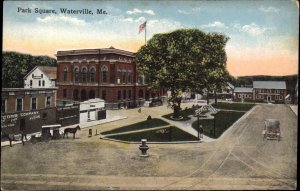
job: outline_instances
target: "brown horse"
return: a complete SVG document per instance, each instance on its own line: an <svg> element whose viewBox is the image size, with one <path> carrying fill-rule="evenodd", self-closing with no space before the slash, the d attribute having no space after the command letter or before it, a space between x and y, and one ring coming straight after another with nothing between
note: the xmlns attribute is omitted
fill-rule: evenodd
<svg viewBox="0 0 300 191"><path fill-rule="evenodd" d="M81 130L79 125L74 128L67 128L64 130L64 134L63 137L64 139L66 134L67 136L68 139L68 133L73 133L73 139L75 139L75 135L77 131L77 130Z"/></svg>

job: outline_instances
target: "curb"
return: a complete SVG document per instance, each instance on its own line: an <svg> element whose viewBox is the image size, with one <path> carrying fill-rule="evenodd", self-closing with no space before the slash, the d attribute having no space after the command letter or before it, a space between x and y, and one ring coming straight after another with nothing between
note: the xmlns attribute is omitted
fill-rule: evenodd
<svg viewBox="0 0 300 191"><path fill-rule="evenodd" d="M166 142L148 142L147 140L147 144L182 144L197 143L202 143L203 141L201 140L199 141L182 141ZM114 139L103 137L98 137L101 139L109 141L119 142L129 144L141 144L141 142L129 141L125 141Z"/></svg>

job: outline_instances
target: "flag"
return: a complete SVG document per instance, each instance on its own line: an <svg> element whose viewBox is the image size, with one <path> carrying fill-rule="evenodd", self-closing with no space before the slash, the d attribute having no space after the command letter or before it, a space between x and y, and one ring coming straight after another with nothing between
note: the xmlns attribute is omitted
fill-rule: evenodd
<svg viewBox="0 0 300 191"><path fill-rule="evenodd" d="M139 33L140 33L145 29L147 21L144 22L144 23L139 26Z"/></svg>

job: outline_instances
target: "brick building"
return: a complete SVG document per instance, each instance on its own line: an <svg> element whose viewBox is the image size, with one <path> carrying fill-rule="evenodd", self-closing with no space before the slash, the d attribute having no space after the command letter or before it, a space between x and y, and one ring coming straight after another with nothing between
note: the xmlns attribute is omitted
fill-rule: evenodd
<svg viewBox="0 0 300 191"><path fill-rule="evenodd" d="M234 94L233 92L234 97L234 101L244 102L245 101L252 101L253 99L253 88L240 87L236 87L234 90Z"/></svg>
<svg viewBox="0 0 300 191"><path fill-rule="evenodd" d="M1 106L1 132L12 133L16 134L22 131L26 133L31 133L36 132L41 130L42 125L56 124L56 88L33 88L29 89L25 88L3 88L1 94L2 101Z"/></svg>
<svg viewBox="0 0 300 191"><path fill-rule="evenodd" d="M58 99L66 99L78 101L84 101L89 99L98 98L105 100L107 108L124 106L125 107L133 107L152 97L160 96L166 94L166 91L162 90L158 92L151 92L148 90L144 75L138 73L136 68L135 57L133 52L117 49L110 47L111 48L95 49L69 50L67 51L59 51L56 53L58 65L57 71Z"/></svg>
<svg viewBox="0 0 300 191"><path fill-rule="evenodd" d="M234 90L234 101L250 101L259 102L278 103L285 103L286 91L286 83L283 81L253 81L253 88L236 87Z"/></svg>

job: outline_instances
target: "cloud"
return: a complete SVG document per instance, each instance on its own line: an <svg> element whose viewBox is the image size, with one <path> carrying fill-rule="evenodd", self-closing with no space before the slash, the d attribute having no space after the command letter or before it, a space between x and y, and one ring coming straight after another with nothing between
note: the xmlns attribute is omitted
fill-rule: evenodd
<svg viewBox="0 0 300 191"><path fill-rule="evenodd" d="M142 10L135 8L132 10L128 10L126 13L130 15L137 14L145 13L149 15L155 15L155 12L152 10Z"/></svg>
<svg viewBox="0 0 300 191"><path fill-rule="evenodd" d="M225 27L225 24L219 21L215 21L215 22L210 23L206 25L204 25L201 27L208 28L221 28Z"/></svg>
<svg viewBox="0 0 300 191"><path fill-rule="evenodd" d="M266 30L267 30L269 29L258 25L256 23L252 23L250 24L241 26L240 24L234 24L233 27L237 29L241 32L245 32L249 34L249 35L256 36L263 34Z"/></svg>
<svg viewBox="0 0 300 191"><path fill-rule="evenodd" d="M200 11L200 7L194 7L188 10L186 10L178 9L177 11L182 14L192 14L196 12L199 12Z"/></svg>
<svg viewBox="0 0 300 191"><path fill-rule="evenodd" d="M260 7L259 10L266 13L273 13L271 12L276 13L278 12L278 9L275 8L270 6L271 7L264 8L266 7Z"/></svg>
<svg viewBox="0 0 300 191"><path fill-rule="evenodd" d="M37 21L41 23L55 23L59 22L68 23L72 25L81 26L83 26L87 24L84 20L73 17L61 15L50 15L52 16L47 16L44 18L37 17Z"/></svg>

